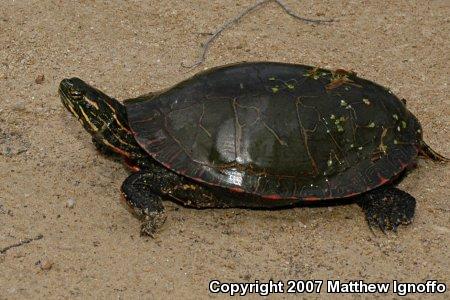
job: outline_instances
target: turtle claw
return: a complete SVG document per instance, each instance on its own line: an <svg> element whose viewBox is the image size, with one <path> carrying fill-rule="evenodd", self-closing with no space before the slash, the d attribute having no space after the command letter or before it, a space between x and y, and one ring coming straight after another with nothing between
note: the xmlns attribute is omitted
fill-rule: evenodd
<svg viewBox="0 0 450 300"><path fill-rule="evenodd" d="M164 212L154 212L145 216L143 220L142 221L140 233L141 236L150 236L151 238L155 238L155 234L158 230L164 224L166 220L166 216Z"/></svg>
<svg viewBox="0 0 450 300"><path fill-rule="evenodd" d="M394 233L397 233L398 227L399 224L394 224L392 230Z"/></svg>
<svg viewBox="0 0 450 300"><path fill-rule="evenodd" d="M377 228L382 231L383 234L387 235L387 232L388 228L386 222L385 222L386 220L381 219L377 219L376 216L371 216L369 217L366 213L366 218L370 229L375 236L375 234L374 227L375 229Z"/></svg>
<svg viewBox="0 0 450 300"><path fill-rule="evenodd" d="M379 225L380 230L384 233L383 234L387 235L386 227L385 224L381 223Z"/></svg>
<svg viewBox="0 0 450 300"><path fill-rule="evenodd" d="M397 232L399 225L408 225L413 221L415 206L416 203L414 198L407 193L392 187L387 188L381 188L362 195L358 203L365 212L367 221L370 228L377 227L385 234L390 230Z"/></svg>

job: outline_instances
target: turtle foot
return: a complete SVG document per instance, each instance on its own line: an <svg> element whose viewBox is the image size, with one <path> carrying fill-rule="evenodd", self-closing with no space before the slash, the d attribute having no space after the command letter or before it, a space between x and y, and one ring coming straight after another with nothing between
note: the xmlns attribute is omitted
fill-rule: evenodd
<svg viewBox="0 0 450 300"><path fill-rule="evenodd" d="M358 201L358 203L365 212L367 221L370 227L370 228L377 227L385 233L388 229L396 232L399 225L408 225L413 221L416 203L416 200L410 194L393 187L383 187L369 192L362 195Z"/></svg>
<svg viewBox="0 0 450 300"><path fill-rule="evenodd" d="M123 198L131 211L142 221L141 230L141 235L145 235L153 237L158 228L160 228L164 223L166 219L165 211L162 203L162 199L159 194L154 192L157 184L157 182L152 174L143 172L141 172L132 174L126 179L122 185L122 192Z"/></svg>
<svg viewBox="0 0 450 300"><path fill-rule="evenodd" d="M166 216L164 212L153 212L147 215L146 215L142 221L141 228L140 232L141 236L149 236L153 238L155 237L155 234L161 226L165 223L166 219Z"/></svg>

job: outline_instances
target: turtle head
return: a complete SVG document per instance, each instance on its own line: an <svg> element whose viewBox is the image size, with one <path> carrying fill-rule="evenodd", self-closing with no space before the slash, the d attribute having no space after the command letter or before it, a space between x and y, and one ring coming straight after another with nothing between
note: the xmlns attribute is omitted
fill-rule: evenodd
<svg viewBox="0 0 450 300"><path fill-rule="evenodd" d="M78 78L62 79L59 88L59 93L63 104L82 124L85 129L92 135L99 149L106 148L123 156L130 157L132 153L136 153L141 151L135 140L133 135L128 126L125 107L118 101L112 98Z"/></svg>
<svg viewBox="0 0 450 300"><path fill-rule="evenodd" d="M59 94L64 105L83 125L86 130L93 135L97 135L103 131L102 129L109 126L110 123L118 119L123 119L121 105L117 100L115 100L78 78L62 79L59 88Z"/></svg>

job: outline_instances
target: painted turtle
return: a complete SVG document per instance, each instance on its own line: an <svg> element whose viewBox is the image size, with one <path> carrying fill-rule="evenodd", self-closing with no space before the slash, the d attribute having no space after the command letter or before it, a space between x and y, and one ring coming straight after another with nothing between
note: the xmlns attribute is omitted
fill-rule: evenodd
<svg viewBox="0 0 450 300"><path fill-rule="evenodd" d="M134 172L122 184L123 197L142 222L141 233L151 235L166 221L162 198L171 198L186 206L198 208L231 207L271 208L293 205L298 202L353 197L365 212L369 225L394 230L401 224L409 224L414 217L415 200L411 195L394 187L391 182L413 166L420 153L434 160L448 160L427 146L423 140L420 123L401 101L387 89L370 81L357 77L355 73L339 70L334 71L302 65L266 62L255 62L222 66L202 72L166 90L119 102L77 78L62 80L59 90L63 104L82 124L93 137L94 144L101 152L119 154Z"/></svg>

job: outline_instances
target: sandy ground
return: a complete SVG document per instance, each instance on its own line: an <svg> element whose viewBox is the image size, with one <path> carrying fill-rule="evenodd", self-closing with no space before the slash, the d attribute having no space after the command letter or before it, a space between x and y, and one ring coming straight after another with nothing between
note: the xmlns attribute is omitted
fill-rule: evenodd
<svg viewBox="0 0 450 300"><path fill-rule="evenodd" d="M58 84L63 77L78 76L120 100L170 86L204 68L244 60L270 60L356 70L359 75L389 87L400 97L407 99L409 108L421 121L426 141L438 151L449 157L450 103L449 95L450 53L450 3L445 1L286 1L292 9L304 16L337 19L333 24L313 27L289 17L275 4L266 5L226 32L211 48L205 65L190 71L181 67L181 63L193 63L198 57L201 44L215 28L256 1L97 1L3 0L0 8L0 250L28 238L43 237L0 253L0 299L39 298L160 298L165 295L193 299L209 297L208 283L211 279L240 282L299 279L347 280L422 282L433 279L450 284L449 256L450 224L449 188L450 166L420 159L417 169L401 182L400 187L416 197L418 202L415 223L396 234L371 233L357 205L300 208L274 211L256 211L239 209L194 210L167 203L169 220L156 239L139 237L139 222L119 202L119 188L127 173L123 165L98 154L90 141L90 137L62 106L57 93ZM39 75L46 76L41 84L34 81ZM75 201L74 208L67 207L68 201ZM318 297L333 297L323 291ZM349 298L362 296L342 295Z"/></svg>

